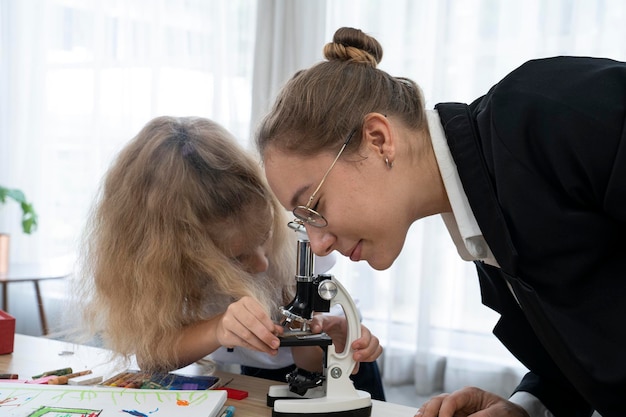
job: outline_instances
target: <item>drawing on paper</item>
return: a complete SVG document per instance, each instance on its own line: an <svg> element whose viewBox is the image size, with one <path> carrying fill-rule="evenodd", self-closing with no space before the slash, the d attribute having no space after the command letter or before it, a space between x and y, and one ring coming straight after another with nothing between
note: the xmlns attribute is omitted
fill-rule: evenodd
<svg viewBox="0 0 626 417"><path fill-rule="evenodd" d="M0 383L0 417L120 417L124 415L136 417L166 417L174 415L178 417L215 417L226 400L226 392L219 390L203 390L199 391L127 389L104 387L82 387Z"/></svg>
<svg viewBox="0 0 626 417"><path fill-rule="evenodd" d="M34 412L28 415L28 417L70 417L75 415L82 417L98 417L102 410L83 409L69 408L64 408L43 406Z"/></svg>

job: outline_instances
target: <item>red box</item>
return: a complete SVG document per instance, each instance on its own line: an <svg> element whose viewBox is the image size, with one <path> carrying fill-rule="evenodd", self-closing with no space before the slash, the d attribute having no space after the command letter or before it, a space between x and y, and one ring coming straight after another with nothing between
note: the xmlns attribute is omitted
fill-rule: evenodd
<svg viewBox="0 0 626 417"><path fill-rule="evenodd" d="M1 310L0 311L0 354L8 354L13 352L14 345L15 325L15 318L9 314Z"/></svg>

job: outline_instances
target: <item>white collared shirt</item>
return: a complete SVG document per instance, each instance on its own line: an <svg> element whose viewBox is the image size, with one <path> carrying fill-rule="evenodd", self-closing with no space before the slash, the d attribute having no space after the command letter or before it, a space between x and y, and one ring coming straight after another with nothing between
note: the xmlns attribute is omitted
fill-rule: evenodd
<svg viewBox="0 0 626 417"><path fill-rule="evenodd" d="M442 217L462 259L467 261L480 260L488 264L499 267L495 258L483 236L469 203L461 182L456 165L452 157L438 114L436 110L427 110L427 118L434 151L451 207L453 213L442 213Z"/></svg>

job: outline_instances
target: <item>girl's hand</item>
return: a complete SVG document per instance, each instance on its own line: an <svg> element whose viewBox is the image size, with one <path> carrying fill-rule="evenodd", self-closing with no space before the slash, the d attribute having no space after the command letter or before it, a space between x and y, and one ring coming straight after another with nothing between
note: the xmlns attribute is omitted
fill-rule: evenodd
<svg viewBox="0 0 626 417"><path fill-rule="evenodd" d="M344 350L347 336L347 322L345 318L346 317L320 314L314 316L310 326L313 333L318 333L325 332L332 338L336 351L341 352ZM379 342L378 338L371 334L367 327L361 325L361 337L354 341L350 347L354 351L353 358L356 362L374 362L382 353L383 349ZM353 372L355 374L358 370L358 365Z"/></svg>
<svg viewBox="0 0 626 417"><path fill-rule="evenodd" d="M265 310L257 300L251 297L247 296L231 304L219 319L216 330L216 336L220 345L230 348L240 346L274 355L277 354L280 342L277 336L283 333L283 328L272 321Z"/></svg>

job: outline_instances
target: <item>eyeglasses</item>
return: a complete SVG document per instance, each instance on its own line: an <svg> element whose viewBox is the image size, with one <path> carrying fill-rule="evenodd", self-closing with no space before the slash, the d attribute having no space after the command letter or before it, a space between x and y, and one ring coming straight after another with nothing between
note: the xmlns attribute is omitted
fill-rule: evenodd
<svg viewBox="0 0 626 417"><path fill-rule="evenodd" d="M353 129L349 134L335 158L323 177L321 181L309 199L305 206L300 205L294 208L292 212L296 218L295 222L304 225L305 223L313 227L322 228L328 225L328 223L324 216L310 207L317 193L321 187L329 173L356 132L357 129Z"/></svg>

